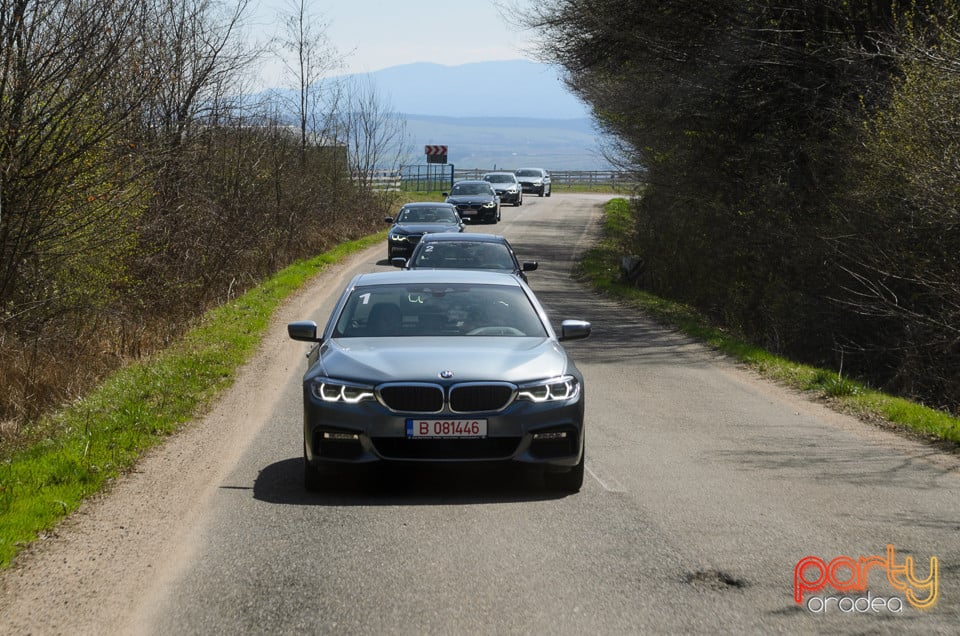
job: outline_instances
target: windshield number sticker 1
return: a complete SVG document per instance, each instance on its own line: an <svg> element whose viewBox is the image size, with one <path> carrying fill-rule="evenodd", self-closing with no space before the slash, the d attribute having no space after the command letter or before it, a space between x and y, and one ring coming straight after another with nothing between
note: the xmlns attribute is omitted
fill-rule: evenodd
<svg viewBox="0 0 960 636"><path fill-rule="evenodd" d="M411 438L482 438L487 436L487 423L486 419L474 420L442 420L406 419L406 437Z"/></svg>

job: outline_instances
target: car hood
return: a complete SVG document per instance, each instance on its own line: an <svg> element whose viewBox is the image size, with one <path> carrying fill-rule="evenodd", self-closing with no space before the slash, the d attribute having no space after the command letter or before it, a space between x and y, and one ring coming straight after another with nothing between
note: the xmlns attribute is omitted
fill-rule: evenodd
<svg viewBox="0 0 960 636"><path fill-rule="evenodd" d="M396 225L391 229L391 233L408 234L418 234L444 232L459 231L459 226L448 223L405 223L401 225Z"/></svg>
<svg viewBox="0 0 960 636"><path fill-rule="evenodd" d="M455 195L447 198L446 202L456 205L456 204L471 203L480 203L493 201L494 197L487 195Z"/></svg>
<svg viewBox="0 0 960 636"><path fill-rule="evenodd" d="M559 376L568 372L569 366L566 354L557 341L548 338L528 337L451 336L447 337L354 338L329 340L323 347L320 366L310 372L309 376L320 375L369 384L394 381L440 382L441 371L452 371L454 375L446 383L470 381L505 381L519 383Z"/></svg>

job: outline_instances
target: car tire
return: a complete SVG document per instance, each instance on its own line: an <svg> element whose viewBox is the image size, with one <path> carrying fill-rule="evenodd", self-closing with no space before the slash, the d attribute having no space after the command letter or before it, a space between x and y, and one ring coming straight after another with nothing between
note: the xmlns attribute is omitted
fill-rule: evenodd
<svg viewBox="0 0 960 636"><path fill-rule="evenodd" d="M579 492L583 484L585 463L585 448L579 463L568 471L564 472L546 472L544 476L546 484L550 489L571 493Z"/></svg>
<svg viewBox="0 0 960 636"><path fill-rule="evenodd" d="M538 197L544 197L545 195L545 189L546 188L542 187L538 190Z"/></svg>
<svg viewBox="0 0 960 636"><path fill-rule="evenodd" d="M550 197L552 193L552 188L548 188L545 195L547 197Z"/></svg>

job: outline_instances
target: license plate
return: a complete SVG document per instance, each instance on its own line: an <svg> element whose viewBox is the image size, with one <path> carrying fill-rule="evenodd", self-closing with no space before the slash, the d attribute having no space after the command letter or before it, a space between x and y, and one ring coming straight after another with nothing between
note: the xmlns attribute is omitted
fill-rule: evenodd
<svg viewBox="0 0 960 636"><path fill-rule="evenodd" d="M478 211L470 209L469 209L467 210L461 210L461 214L464 215L476 215Z"/></svg>
<svg viewBox="0 0 960 636"><path fill-rule="evenodd" d="M406 437L411 438L433 438L482 438L487 436L487 419L406 419Z"/></svg>

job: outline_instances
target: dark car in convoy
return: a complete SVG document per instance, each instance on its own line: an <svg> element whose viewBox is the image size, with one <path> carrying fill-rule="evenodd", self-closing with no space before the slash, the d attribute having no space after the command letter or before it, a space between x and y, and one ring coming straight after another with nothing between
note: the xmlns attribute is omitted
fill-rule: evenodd
<svg viewBox="0 0 960 636"><path fill-rule="evenodd" d="M551 196L551 179L548 171L541 168L522 168L514 171L522 187L524 192L530 192L535 193L540 197L547 197Z"/></svg>
<svg viewBox="0 0 960 636"><path fill-rule="evenodd" d="M495 191L500 198L502 204L511 203L514 207L522 205L523 188L515 174L511 172L491 172L483 175L482 180L489 182L493 186Z"/></svg>
<svg viewBox="0 0 960 636"><path fill-rule="evenodd" d="M391 263L397 267L404 267L408 269L482 269L512 273L527 281L525 272L536 270L539 264L535 261L520 262L508 240L502 235L470 232L458 234L433 234L424 236L413 252L409 259L393 258Z"/></svg>
<svg viewBox="0 0 960 636"><path fill-rule="evenodd" d="M359 274L348 283L321 333L312 320L288 323L288 335L296 340L314 343L307 355L307 369L303 377L303 449L304 483L308 490L318 489L341 468L381 464L475 462L529 466L543 472L548 486L572 493L581 488L584 469L584 379L560 342L588 337L591 331L590 323L566 319L555 333L544 309L532 290L515 275L485 271L433 269Z"/></svg>
<svg viewBox="0 0 960 636"><path fill-rule="evenodd" d="M436 202L416 202L403 205L395 217L387 217L385 221L392 224L387 239L387 260L396 256L409 257L415 246L425 234L443 232L461 232L465 229L463 222L456 208L451 204Z"/></svg>
<svg viewBox="0 0 960 636"><path fill-rule="evenodd" d="M496 223L501 219L500 204L500 199L491 184L482 180L463 180L454 183L449 193L442 193L446 198L446 202L455 205L462 219L474 222Z"/></svg>

